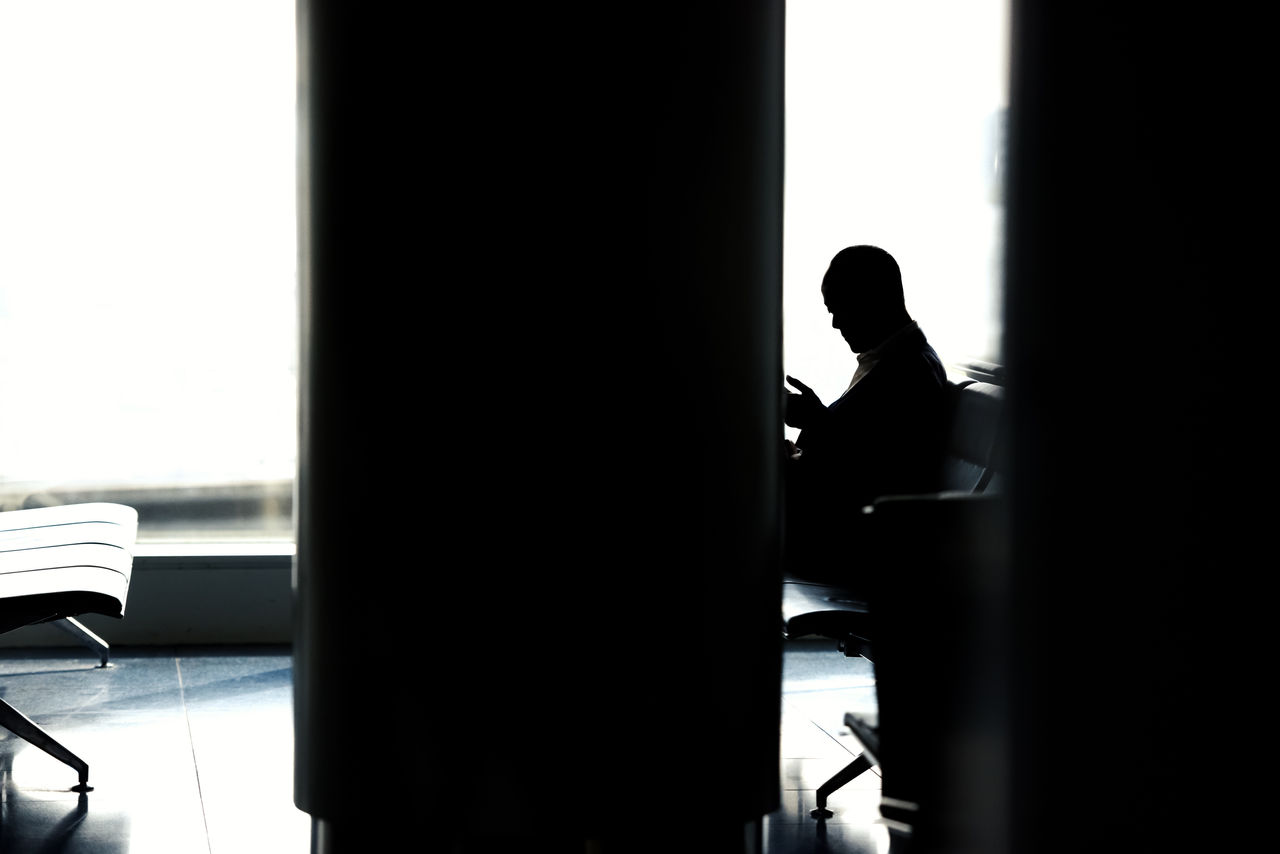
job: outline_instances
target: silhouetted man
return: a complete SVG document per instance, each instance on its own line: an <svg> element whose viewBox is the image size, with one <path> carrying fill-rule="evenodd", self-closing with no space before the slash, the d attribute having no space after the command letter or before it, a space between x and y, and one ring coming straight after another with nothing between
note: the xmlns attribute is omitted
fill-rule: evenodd
<svg viewBox="0 0 1280 854"><path fill-rule="evenodd" d="M809 387L788 375L787 381L801 393L787 393L785 422L801 431L795 443L788 441L786 531L787 571L794 576L847 583L856 578L857 530L863 507L881 495L932 492L941 488L941 469L946 428L945 393L947 378L939 357L906 309L899 265L889 253L872 245L846 247L835 255L823 279L821 292L833 324L857 356L858 365L847 391L827 407Z"/></svg>

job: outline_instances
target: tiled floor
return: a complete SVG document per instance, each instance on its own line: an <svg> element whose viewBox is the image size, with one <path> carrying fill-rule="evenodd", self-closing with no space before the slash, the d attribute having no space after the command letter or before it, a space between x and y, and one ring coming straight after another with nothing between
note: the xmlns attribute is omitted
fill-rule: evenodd
<svg viewBox="0 0 1280 854"><path fill-rule="evenodd" d="M304 854L310 849L310 818L292 804L291 659L288 648L115 649L110 668L99 668L94 654L66 648L54 650L7 650L0 652L0 695L90 764L91 793L75 793L76 771L0 728L0 852L62 852L128 854ZM782 808L764 819L764 854L886 854L890 838L878 819L879 776L872 769L840 790L828 801L835 817L821 822L810 817L817 787L861 750L841 723L846 710L875 709L874 681L868 661L843 657L830 642L790 642L785 653L782 739Z"/></svg>
<svg viewBox="0 0 1280 854"><path fill-rule="evenodd" d="M91 792L82 795L69 790L76 782L76 771L0 728L0 852L128 852L132 854L236 854L309 852L311 819L292 804L291 660L288 649L174 650L113 650L111 667L101 669L93 653L62 650L7 650L0 654L0 696L89 764Z"/></svg>
<svg viewBox="0 0 1280 854"><path fill-rule="evenodd" d="M792 854L826 852L834 854L887 854L890 843L888 831L879 821L880 770L873 767L831 795L827 806L835 815L821 822L808 814L816 805L816 789L861 752L859 743L842 723L845 711L875 712L876 704L872 664L863 658L847 658L836 649L835 641L792 641L785 646L781 748L782 808L764 819L764 854Z"/></svg>

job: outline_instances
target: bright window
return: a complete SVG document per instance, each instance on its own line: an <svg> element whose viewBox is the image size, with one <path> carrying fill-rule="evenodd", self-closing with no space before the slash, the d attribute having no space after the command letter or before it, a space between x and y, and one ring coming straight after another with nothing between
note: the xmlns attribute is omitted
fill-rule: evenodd
<svg viewBox="0 0 1280 854"><path fill-rule="evenodd" d="M296 454L297 276L295 213L296 68L293 0L0 0L0 306L0 508L113 499L139 507L139 541L292 540L291 496Z"/></svg>
<svg viewBox="0 0 1280 854"><path fill-rule="evenodd" d="M784 367L829 402L844 392L857 362L831 325L818 289L830 258L844 246L869 242L892 252L902 268L908 307L945 363L1000 362L1003 205L1001 156L1007 101L1007 0L956 3L945 0L787 0L784 277Z"/></svg>

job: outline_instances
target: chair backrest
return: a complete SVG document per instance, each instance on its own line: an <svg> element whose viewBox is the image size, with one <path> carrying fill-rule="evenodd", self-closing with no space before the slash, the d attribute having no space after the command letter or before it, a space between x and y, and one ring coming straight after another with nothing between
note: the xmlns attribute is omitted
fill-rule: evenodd
<svg viewBox="0 0 1280 854"><path fill-rule="evenodd" d="M951 385L951 423L943 476L946 491L978 493L999 491L1002 467L1000 451L1004 404L1002 386L985 382L967 381Z"/></svg>
<svg viewBox="0 0 1280 854"><path fill-rule="evenodd" d="M1004 468L1001 449L1004 439L1001 435L1004 416L1003 386L978 380L952 384L948 387L950 420L941 495L957 493L995 495L1001 491L1000 475ZM839 638L847 654L861 654L871 659L865 595L831 584L790 579L784 586L783 612L786 637L820 636ZM891 496L877 500L876 505L901 498ZM886 545L891 554L898 546ZM918 501L928 496L910 496Z"/></svg>

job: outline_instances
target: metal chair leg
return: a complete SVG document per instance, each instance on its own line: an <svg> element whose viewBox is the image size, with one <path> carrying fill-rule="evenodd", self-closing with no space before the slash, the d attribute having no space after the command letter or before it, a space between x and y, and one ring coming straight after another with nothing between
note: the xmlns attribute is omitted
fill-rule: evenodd
<svg viewBox="0 0 1280 854"><path fill-rule="evenodd" d="M87 784L89 767L86 762L71 752L54 739L40 727L4 700L0 698L0 724L22 739L76 770L79 776L79 784L71 789L75 791L86 792L93 789Z"/></svg>
<svg viewBox="0 0 1280 854"><path fill-rule="evenodd" d="M70 634L98 655L100 659L100 667L107 667L110 648L106 641L98 636L74 618L66 617L52 622L57 627Z"/></svg>
<svg viewBox="0 0 1280 854"><path fill-rule="evenodd" d="M870 769L872 765L870 757L864 752L819 787L817 791L817 807L809 813L812 817L823 819L832 817L834 813L826 808L827 799L835 791L862 773Z"/></svg>

